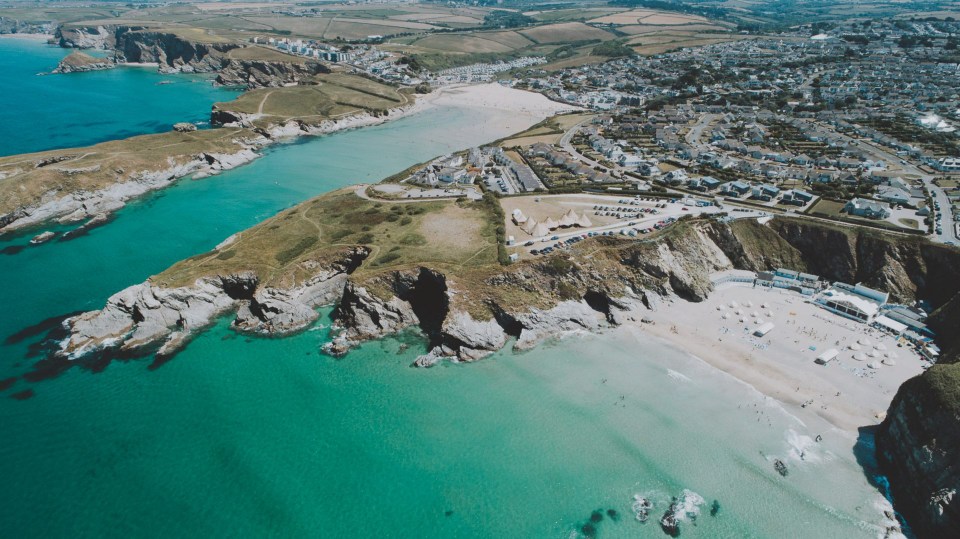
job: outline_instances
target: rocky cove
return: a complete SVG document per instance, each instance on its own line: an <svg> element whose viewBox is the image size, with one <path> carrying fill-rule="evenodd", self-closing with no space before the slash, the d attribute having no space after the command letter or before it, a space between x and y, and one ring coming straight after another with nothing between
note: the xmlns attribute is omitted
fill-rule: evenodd
<svg viewBox="0 0 960 539"><path fill-rule="evenodd" d="M423 334L429 348L412 365L427 368L442 361L471 362L484 358L512 342L515 349L526 349L566 333L602 331L630 320L640 320L667 299L697 302L710 296L710 273L734 268L760 270L782 266L802 268L836 280L856 280L887 289L902 302L925 297L941 308L934 313L940 328L955 326L959 255L953 250L913 239L889 239L873 232L779 217L764 225L749 220L724 223L708 220L689 221L657 240L632 243L597 238L589 256L572 255L498 268L479 277L436 266L420 265L385 271L357 271L370 263L371 250L363 246L345 247L306 262L307 271L293 287L264 286L256 271L232 271L205 276L189 286L170 289L150 281L129 288L111 297L103 309L79 315L64 322L70 336L58 344L58 355L73 358L92 353L172 355L199 331L227 315L236 331L281 335L303 331L316 321L320 305L336 305L331 316L337 334L324 350L339 357L360 344L416 327ZM878 457L893 486L895 506L918 532L935 537L955 525L958 446L948 439L960 425L949 384L929 382L955 366L943 365L903 385L877 435ZM207 256L214 256L230 245L229 241ZM931 290L944 292L933 298Z"/></svg>

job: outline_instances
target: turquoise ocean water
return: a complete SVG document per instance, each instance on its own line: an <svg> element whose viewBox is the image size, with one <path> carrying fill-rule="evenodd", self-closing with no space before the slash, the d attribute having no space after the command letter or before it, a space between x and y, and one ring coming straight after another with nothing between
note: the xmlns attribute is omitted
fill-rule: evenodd
<svg viewBox="0 0 960 539"><path fill-rule="evenodd" d="M4 104L0 109L0 156L84 145L141 134L167 131L176 122L207 122L212 103L232 99L238 91L213 87L207 76L165 76L150 68L126 67L103 71L62 75L36 76L53 70L68 51L30 39L18 38L0 38L0 91Z"/></svg>
<svg viewBox="0 0 960 539"><path fill-rule="evenodd" d="M659 517L671 497L689 489L706 499L699 519L682 524L684 537L876 537L878 495L853 457L853 440L799 422L741 383L663 344L610 335L570 338L519 355L506 351L476 364L420 370L408 367L425 345L414 333L367 344L339 361L318 353L329 337L326 316L310 331L284 339L253 338L233 333L225 320L200 336L170 361L159 365L148 358L62 368L43 361L43 340L60 315L100 307L109 295L313 195L358 182L373 181L439 154L483 142L470 128L484 121L483 113L448 106L379 126L275 147L252 164L202 181L185 181L124 208L112 222L74 240L23 248L30 235L0 239L0 464L0 537L577 537L597 509L603 520L593 525L597 537L665 537L653 521L640 525L630 512L634 493L654 499ZM826 435L802 463L788 455L818 432ZM790 477L779 477L770 464L774 455L789 461ZM721 504L717 516L708 515L713 499ZM117 119L117 129L137 129Z"/></svg>

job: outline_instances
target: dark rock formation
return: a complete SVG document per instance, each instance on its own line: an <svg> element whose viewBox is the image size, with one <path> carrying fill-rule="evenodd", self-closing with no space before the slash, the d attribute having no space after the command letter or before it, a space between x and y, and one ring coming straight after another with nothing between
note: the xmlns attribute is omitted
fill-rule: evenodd
<svg viewBox="0 0 960 539"><path fill-rule="evenodd" d="M876 436L878 459L884 472L890 480L895 507L904 517L918 537L960 537L960 406L960 364L933 365L927 372L904 383L898 391Z"/></svg>
<svg viewBox="0 0 960 539"><path fill-rule="evenodd" d="M312 61L300 62L271 62L255 60L239 60L231 59L225 61L216 80L218 84L229 86L241 86L249 88L276 87L300 83L315 75L329 73L330 69L321 63Z"/></svg>

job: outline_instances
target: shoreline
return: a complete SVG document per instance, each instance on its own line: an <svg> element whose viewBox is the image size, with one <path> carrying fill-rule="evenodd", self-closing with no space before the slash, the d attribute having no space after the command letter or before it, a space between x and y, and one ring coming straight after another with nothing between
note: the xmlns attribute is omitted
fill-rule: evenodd
<svg viewBox="0 0 960 539"><path fill-rule="evenodd" d="M0 34L0 39L17 39L46 42L56 37L51 34L41 34L19 33L7 33L5 34Z"/></svg>
<svg viewBox="0 0 960 539"><path fill-rule="evenodd" d="M752 292L766 298L771 304L780 298L776 292L761 292L747 288L729 287L713 291L705 301L697 304L676 299L662 303L658 309L644 315L654 320L654 325L630 320L621 327L636 341L652 338L663 342L739 380L781 404L787 412L805 422L823 421L855 441L861 427L879 426L896 391L904 381L923 372L923 365L916 355L893 344L893 338L865 325L849 321L802 300L798 294L785 297L795 300L776 310L789 312L787 321L781 312L771 319L777 325L767 338L756 338L737 329L741 324L732 320L721 320L716 305L730 302L733 297L750 297ZM870 369L867 362L854 361L849 347L860 339L866 339L885 346L897 356L896 365ZM823 366L813 363L815 358L829 348L838 349L840 357Z"/></svg>
<svg viewBox="0 0 960 539"><path fill-rule="evenodd" d="M171 185L187 177L199 180L253 161L261 157L264 149L303 137L327 135L386 123L442 106L490 109L489 125L476 127L490 129L490 141L498 138L494 133L510 130L520 131L558 113L572 108L551 101L540 94L507 88L496 83L441 88L429 94L416 97L414 103L391 109L384 116L375 116L367 112L351 113L339 118L326 119L315 126L307 126L292 118L265 130L269 138L263 136L263 143L244 148L234 155L223 156L220 160L225 166L199 164L195 167L175 167L179 171L170 173L170 179L160 182L150 181L148 185L137 185L135 180L114 183L102 189L88 193L85 197L85 205L93 209L82 215L71 215L76 208L63 212L58 207L72 199L72 193L67 193L58 199L34 206L18 208L7 215L23 214L20 218L12 220L0 229L0 237L9 237L38 230L46 226L78 222L104 214L109 215L121 208L129 201ZM516 110L502 108L501 104L508 93L525 92ZM248 114L241 122L225 124L221 127L241 126L262 116ZM15 158L33 154L19 154L5 158ZM160 171L149 176L163 175L165 171ZM511 125L519 120L523 125ZM53 151L71 151L67 148Z"/></svg>

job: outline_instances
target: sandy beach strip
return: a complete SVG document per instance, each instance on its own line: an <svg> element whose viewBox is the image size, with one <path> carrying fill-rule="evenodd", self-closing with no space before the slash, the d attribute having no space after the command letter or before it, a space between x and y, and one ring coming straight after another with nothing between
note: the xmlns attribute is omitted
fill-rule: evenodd
<svg viewBox="0 0 960 539"><path fill-rule="evenodd" d="M895 338L878 330L828 312L795 292L733 286L714 291L705 302L693 303L678 299L661 303L655 311L645 315L655 323L630 322L621 329L637 340L653 338L662 340L737 378L783 404L790 413L802 419L816 416L855 438L860 427L875 425L881 421L896 391L903 382L923 371L924 362L911 348L899 346ZM825 366L813 362L819 355L832 348L838 350L838 357ZM776 326L764 337L754 336L758 317ZM876 370L867 365L891 359L894 365L881 364ZM853 358L859 351L868 356L862 361Z"/></svg>

